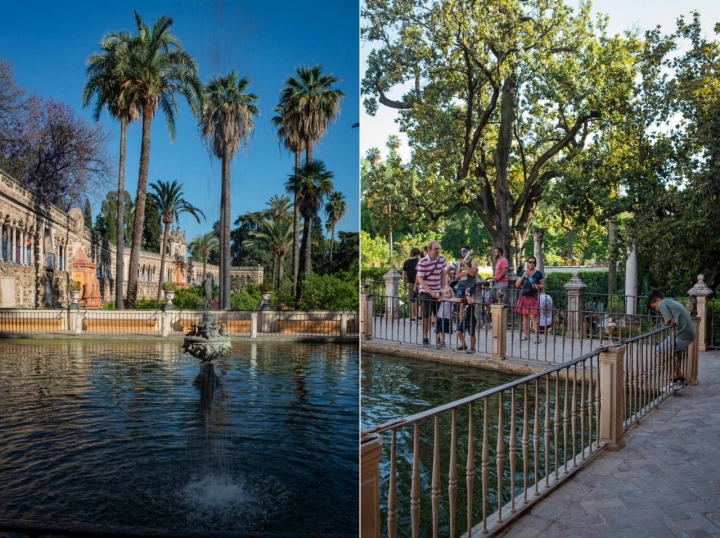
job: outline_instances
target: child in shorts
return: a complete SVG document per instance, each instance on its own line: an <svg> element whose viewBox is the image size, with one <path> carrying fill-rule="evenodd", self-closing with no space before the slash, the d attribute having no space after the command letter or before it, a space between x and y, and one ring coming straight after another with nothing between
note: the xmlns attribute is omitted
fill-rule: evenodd
<svg viewBox="0 0 720 538"><path fill-rule="evenodd" d="M439 306L436 314L437 322L436 324L437 340L436 348L445 348L445 334L450 334L452 325L453 302L458 302L458 300L454 298L453 289L449 286L445 286L442 292Z"/></svg>

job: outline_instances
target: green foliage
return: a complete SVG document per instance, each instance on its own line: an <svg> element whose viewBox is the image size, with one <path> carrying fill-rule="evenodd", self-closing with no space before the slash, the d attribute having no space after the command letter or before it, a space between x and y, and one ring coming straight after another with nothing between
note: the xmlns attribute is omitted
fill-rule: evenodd
<svg viewBox="0 0 720 538"><path fill-rule="evenodd" d="M102 237L106 239L112 244L116 244L117 238L117 191L109 191L102 203L100 211L96 217L94 231ZM124 214L123 218L124 226L124 240L125 246L129 246L131 242L132 234L134 204L131 195L126 191L124 191Z"/></svg>
<svg viewBox="0 0 720 538"><path fill-rule="evenodd" d="M80 281L75 280L71 279L68 285L68 290L71 291L80 291L82 286Z"/></svg>
<svg viewBox="0 0 720 538"><path fill-rule="evenodd" d="M201 286L193 286L188 288L183 288L177 289L173 302L174 306L176 310L200 310L204 309L204 304L203 291Z"/></svg>
<svg viewBox="0 0 720 538"><path fill-rule="evenodd" d="M176 291L177 289L177 284L174 282L170 281L166 281L161 284L162 291Z"/></svg>
<svg viewBox="0 0 720 538"><path fill-rule="evenodd" d="M350 270L342 273L321 275L311 273L302 286L301 310L355 310L359 309L358 284L358 273Z"/></svg>
<svg viewBox="0 0 720 538"><path fill-rule="evenodd" d="M567 290L563 287L572 277L572 272L554 272L545 275L544 281L545 287L545 291L553 297L555 308L567 308ZM584 291L586 298L590 298L593 296L607 295L608 291L608 271L603 270L601 271L579 271L578 275L581 281L587 285ZM624 289L624 275L618 272L617 285L617 289Z"/></svg>
<svg viewBox="0 0 720 538"><path fill-rule="evenodd" d="M231 293L231 309L248 311L257 310L260 302L262 298L257 298L249 293L246 289L240 292Z"/></svg>
<svg viewBox="0 0 720 538"><path fill-rule="evenodd" d="M154 199L150 195L146 199L144 215L145 214L143 226L142 243L142 249L148 252L160 253L162 232L162 226L160 212ZM129 224L132 225L132 219ZM127 218L124 222L128 222Z"/></svg>

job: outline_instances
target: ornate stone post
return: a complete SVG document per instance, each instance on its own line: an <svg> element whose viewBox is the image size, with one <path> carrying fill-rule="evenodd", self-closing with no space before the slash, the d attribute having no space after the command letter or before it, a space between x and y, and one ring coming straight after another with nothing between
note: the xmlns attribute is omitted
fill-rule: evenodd
<svg viewBox="0 0 720 538"><path fill-rule="evenodd" d="M402 275L396 271L394 263L391 267L389 272L384 275L384 277L386 288L386 305L385 307L386 319L395 319L399 318L399 283Z"/></svg>
<svg viewBox="0 0 720 538"><path fill-rule="evenodd" d="M342 312L340 316L340 337L344 339L347 335L347 321L348 317L346 312Z"/></svg>
<svg viewBox="0 0 720 538"><path fill-rule="evenodd" d="M507 317L508 307L504 304L492 304L490 307L491 311L492 327L492 341L491 356L493 359L504 360L506 356L507 328Z"/></svg>
<svg viewBox="0 0 720 538"><path fill-rule="evenodd" d="M707 328L708 324L707 307L707 296L711 294L712 290L704 283L704 275L698 275L698 282L688 292L689 295L695 297L697 302L697 315L700 319L699 324L699 329L696 334L696 340L698 344L699 351L703 352L707 350Z"/></svg>
<svg viewBox="0 0 720 538"><path fill-rule="evenodd" d="M599 362L599 388L602 395L602 404L600 411L598 430L598 441L607 443L607 447L612 450L618 450L626 446L623 437L623 419L624 399L623 382L624 378L623 365L623 360L627 345L609 347L600 353Z"/></svg>
<svg viewBox="0 0 720 538"><path fill-rule="evenodd" d="M699 364L699 342L697 336L688 349L688 362L685 375L690 385L697 385L699 382L698 378ZM700 318L693 315L692 320L697 335L699 334Z"/></svg>
<svg viewBox="0 0 720 538"><path fill-rule="evenodd" d="M628 251L628 256L626 262L625 287L626 303L626 315L636 315L637 287L637 257L635 247L631 246Z"/></svg>
<svg viewBox="0 0 720 538"><path fill-rule="evenodd" d="M381 537L380 528L380 480L379 465L382 454L382 438L377 434L371 434L363 432L361 440L361 526L360 533L363 538L377 538Z"/></svg>
<svg viewBox="0 0 720 538"><path fill-rule="evenodd" d="M547 230L543 228L532 228L532 232L534 240L534 255L537 261L537 265L536 269L540 270L544 274L545 270L544 265L544 236Z"/></svg>
<svg viewBox="0 0 720 538"><path fill-rule="evenodd" d="M363 286L365 292L361 293L360 318L361 333L366 340L372 339L373 335L373 299L372 294L369 293L369 284L365 283Z"/></svg>
<svg viewBox="0 0 720 538"><path fill-rule="evenodd" d="M163 337L169 336L170 332L171 325L170 318L170 312L167 310L161 312L161 333Z"/></svg>
<svg viewBox="0 0 720 538"><path fill-rule="evenodd" d="M258 312L250 312L251 322L250 338L254 339L257 338L258 328Z"/></svg>
<svg viewBox="0 0 720 538"><path fill-rule="evenodd" d="M580 280L578 271L574 269L573 275L569 282L563 286L567 291L567 316L566 323L568 324L567 333L571 338L583 338L583 324L584 320L583 309L583 301L584 291L587 285Z"/></svg>

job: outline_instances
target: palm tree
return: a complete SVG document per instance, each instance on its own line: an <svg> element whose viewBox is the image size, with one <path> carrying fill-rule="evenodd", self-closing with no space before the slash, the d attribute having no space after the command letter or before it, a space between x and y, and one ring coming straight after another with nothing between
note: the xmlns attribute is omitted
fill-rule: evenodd
<svg viewBox="0 0 720 538"><path fill-rule="evenodd" d="M366 157L367 161L369 162L371 167L374 167L381 158L380 150L376 147L374 147L367 150Z"/></svg>
<svg viewBox="0 0 720 538"><path fill-rule="evenodd" d="M296 304L299 304L302 282L308 277L312 270L311 253L311 227L312 221L322 208L324 199L334 188L332 180L334 176L333 172L327 171L323 161L319 160L314 162L305 164L296 175L291 176L286 183L286 189L296 194L299 201L299 209L304 221L303 236L301 250L303 257L303 262L296 292Z"/></svg>
<svg viewBox="0 0 720 538"><path fill-rule="evenodd" d="M129 59L129 48L133 37L128 32L108 33L100 42L101 52L92 54L87 60L86 83L83 92L83 107L88 107L93 96L97 97L93 115L95 122L99 121L102 110L106 108L112 116L120 121L120 154L119 158L116 257L115 282L115 308L121 311L123 307L124 252L124 193L127 125L140 117L140 106L137 94L126 84L128 75Z"/></svg>
<svg viewBox="0 0 720 538"><path fill-rule="evenodd" d="M290 198L286 196L275 195L266 203L269 207L267 213L270 218L277 220L287 220L290 215L290 209L291 205Z"/></svg>
<svg viewBox="0 0 720 538"><path fill-rule="evenodd" d="M195 113L199 108L202 95L202 86L195 61L182 47L178 39L171 33L172 19L166 16L160 16L152 28L144 23L136 10L135 15L138 34L129 45L127 75L122 84L136 96L142 111L142 140L135 215L133 229L127 295L127 307L134 308L136 301L140 246L141 247L150 158L150 140L152 121L159 106L163 112L171 140L175 140L175 117L178 112L176 93L184 96Z"/></svg>
<svg viewBox="0 0 720 538"><path fill-rule="evenodd" d="M251 237L243 242L249 246L255 246L272 251L274 255L273 260L273 265L272 282L276 290L279 290L283 277L285 256L292 246L292 230L289 219L285 218L282 219L264 218L258 230L249 232ZM278 275L277 281L276 274Z"/></svg>
<svg viewBox="0 0 720 538"><path fill-rule="evenodd" d="M203 265L203 281L205 277L207 261L212 253L217 252L219 244L218 238L212 231L203 235L196 235L191 241L188 246L191 252L197 259L202 261Z"/></svg>
<svg viewBox="0 0 720 538"><path fill-rule="evenodd" d="M300 115L289 106L281 101L274 110L279 116L272 117L272 124L277 128L277 135L280 142L286 149L294 154L295 160L294 172L296 175L301 165L301 155L305 148L305 141L300 132ZM294 198L293 205L293 247L292 251L293 289L297 286L297 281L299 270L299 251L300 243L299 238L300 220L300 216L297 197Z"/></svg>
<svg viewBox="0 0 720 538"><path fill-rule="evenodd" d="M222 161L222 182L220 232L220 308L230 309L230 164L241 143L246 144L248 139L254 128L253 116L259 113L256 105L257 95L250 93L246 93L250 80L246 77L238 79L236 72L231 70L225 77L211 77L205 90L205 100L200 121L201 133L211 153Z"/></svg>
<svg viewBox="0 0 720 538"><path fill-rule="evenodd" d="M330 272L332 270L332 259L334 243L335 227L336 223L342 219L345 215L347 210L347 204L345 200L345 196L339 191L332 191L329 196L325 207L326 217L326 229L330 232L331 236L329 263Z"/></svg>
<svg viewBox="0 0 720 538"><path fill-rule="evenodd" d="M188 213L195 217L198 222L200 222L200 216L205 217L204 213L199 209L193 206L186 201L182 189L183 184L178 184L176 180L171 183L160 180L156 183L149 185L154 192L150 194L157 206L164 224L161 255L160 278L158 284L158 291L157 300L160 300L162 290L161 286L163 282L165 273L165 262L168 249L168 238L171 226L176 218L179 220L180 213Z"/></svg>

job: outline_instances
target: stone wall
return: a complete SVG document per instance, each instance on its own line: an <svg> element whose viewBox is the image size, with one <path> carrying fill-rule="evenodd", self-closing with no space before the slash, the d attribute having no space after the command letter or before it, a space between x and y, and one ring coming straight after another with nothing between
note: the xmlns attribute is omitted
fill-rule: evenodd
<svg viewBox="0 0 720 538"><path fill-rule="evenodd" d="M33 308L35 305L35 271L33 267L13 264L6 264L4 263L0 265L0 307L5 308ZM12 295L8 292L12 291Z"/></svg>

